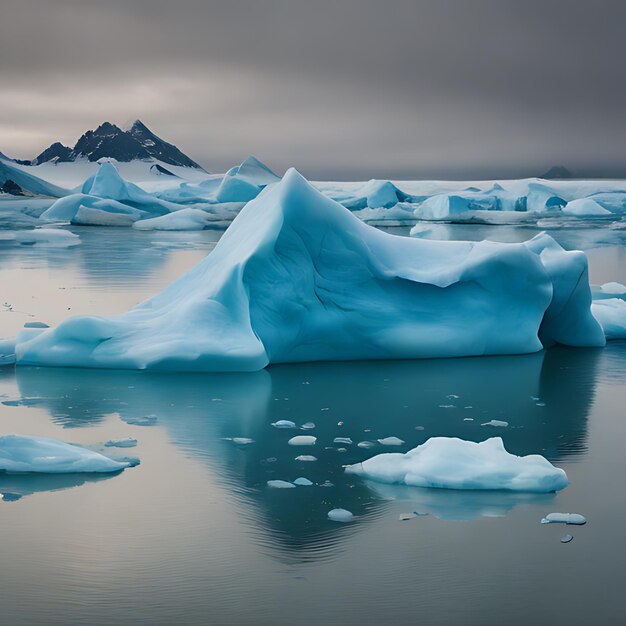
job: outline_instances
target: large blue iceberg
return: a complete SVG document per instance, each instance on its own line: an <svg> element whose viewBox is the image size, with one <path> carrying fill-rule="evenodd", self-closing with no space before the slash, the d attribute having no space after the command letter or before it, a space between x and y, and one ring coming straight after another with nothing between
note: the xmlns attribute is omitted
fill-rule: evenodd
<svg viewBox="0 0 626 626"><path fill-rule="evenodd" d="M604 333L590 311L591 298L584 253L563 251L548 235L542 235L525 244L431 241L391 235L364 224L347 209L323 195L292 168L279 184L271 185L245 207L207 258L159 295L116 317L75 316L53 329L23 331L16 341L16 362L33 365L205 371L255 371L271 363L329 360L387 359L529 353L555 342L579 346L604 346Z"/></svg>

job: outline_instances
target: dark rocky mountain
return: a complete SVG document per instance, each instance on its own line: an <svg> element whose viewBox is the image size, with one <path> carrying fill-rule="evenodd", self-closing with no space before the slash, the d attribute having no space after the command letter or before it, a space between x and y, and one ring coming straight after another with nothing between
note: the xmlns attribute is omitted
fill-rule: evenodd
<svg viewBox="0 0 626 626"><path fill-rule="evenodd" d="M562 166L553 166L546 172L539 177L541 178L550 180L551 179L569 179L573 178L573 174L566 167Z"/></svg>
<svg viewBox="0 0 626 626"><path fill-rule="evenodd" d="M21 196L26 195L24 191L18 184L8 178L0 187L0 193L9 194L15 196Z"/></svg>
<svg viewBox="0 0 626 626"><path fill-rule="evenodd" d="M54 159L58 162L69 161L74 161L79 158L86 158L90 161L97 161L102 158L113 158L121 162L129 162L137 159L146 160L155 159L171 165L197 168L202 169L198 164L188 157L175 146L163 140L147 128L141 121L137 120L127 132L109 122L105 122L93 130L89 130L82 135L72 149L58 142L54 143L31 162L36 165Z"/></svg>
<svg viewBox="0 0 626 626"><path fill-rule="evenodd" d="M55 142L40 154L33 160L32 164L36 165L50 161L55 159L59 162L65 162L73 160L71 157L72 155L72 149L64 145L59 142Z"/></svg>

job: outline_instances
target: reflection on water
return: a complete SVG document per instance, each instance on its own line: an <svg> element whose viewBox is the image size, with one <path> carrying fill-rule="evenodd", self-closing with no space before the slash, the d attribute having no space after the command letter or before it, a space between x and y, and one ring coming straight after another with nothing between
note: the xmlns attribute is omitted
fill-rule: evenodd
<svg viewBox="0 0 626 626"><path fill-rule="evenodd" d="M0 499L6 502L17 501L23 497L41 492L58 491L109 479L117 474L25 474L13 475L0 472Z"/></svg>
<svg viewBox="0 0 626 626"><path fill-rule="evenodd" d="M65 428L94 426L113 414L130 425L146 420L165 430L170 441L190 456L202 460L232 495L254 504L253 524L260 543L285 555L293 552L303 559L307 552L311 558L342 536L325 515L333 507L349 508L362 522L384 510L385 503L397 490L372 486L344 473L342 465L358 462L389 448L362 449L355 444L395 435L407 443L399 450L407 450L434 436L455 436L476 441L501 435L509 452L523 455L539 452L554 462L575 459L586 451L587 415L594 398L596 366L601 350L558 347L544 352L524 356L412 361L295 364L275 366L257 373L208 375L34 368L17 368L18 398L5 399L5 404L44 407L54 422ZM412 495L416 505L444 518L469 519L482 515L506 514L514 505L534 500L529 496L456 492L434 493L417 490ZM301 448L287 445L295 430L270 427L278 419L315 423L316 446ZM276 479L292 481L302 475L319 486L284 490L267 489L266 481ZM509 422L508 429L481 426L494 418ZM227 438L250 437L255 444L239 447ZM294 460L302 453L316 456L315 463ZM336 437L352 438L353 445L333 444Z"/></svg>

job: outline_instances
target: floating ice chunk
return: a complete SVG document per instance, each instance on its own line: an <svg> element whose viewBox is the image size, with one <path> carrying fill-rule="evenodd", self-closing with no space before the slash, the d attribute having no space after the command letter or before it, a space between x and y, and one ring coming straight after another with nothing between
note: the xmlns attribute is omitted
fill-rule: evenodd
<svg viewBox="0 0 626 626"><path fill-rule="evenodd" d="M300 486L309 486L313 485L313 482L308 479L304 477L300 477L293 481L295 485Z"/></svg>
<svg viewBox="0 0 626 626"><path fill-rule="evenodd" d="M579 198L569 202L561 209L564 214L583 217L590 216L601 216L612 215L612 213L603 207L591 198Z"/></svg>
<svg viewBox="0 0 626 626"><path fill-rule="evenodd" d="M317 461L317 457L316 457L312 455L300 455L296 457L295 458L296 461L305 462L313 462Z"/></svg>
<svg viewBox="0 0 626 626"><path fill-rule="evenodd" d="M130 467L133 463L116 461L96 452L51 438L19 435L5 435L0 437L0 470L9 473L106 473L117 472Z"/></svg>
<svg viewBox="0 0 626 626"><path fill-rule="evenodd" d="M295 436L288 440L288 444L294 446L311 446L316 444L317 438L313 436L301 435L299 436Z"/></svg>
<svg viewBox="0 0 626 626"><path fill-rule="evenodd" d="M312 422L305 422L300 428L303 430L309 430L314 429L316 428L316 424Z"/></svg>
<svg viewBox="0 0 626 626"><path fill-rule="evenodd" d="M34 321L32 322L27 322L24 324L24 328L41 328L39 329L49 328L49 325L43 322Z"/></svg>
<svg viewBox="0 0 626 626"><path fill-rule="evenodd" d="M267 480L267 486L271 488L281 489L290 488L295 488L296 486L295 484L287 481L281 480Z"/></svg>
<svg viewBox="0 0 626 626"><path fill-rule="evenodd" d="M217 219L214 215L203 210L190 208L184 208L164 215L138 221L134 222L133 228L140 230L186 231L197 230L203 230Z"/></svg>
<svg viewBox="0 0 626 626"><path fill-rule="evenodd" d="M626 294L626 285L616 282L609 282L604 284L600 286L601 291L607 294L617 295L621 295Z"/></svg>
<svg viewBox="0 0 626 626"><path fill-rule="evenodd" d="M137 439L130 437L126 438L117 440L110 440L104 443L105 447L109 447L126 448L135 447L137 444Z"/></svg>
<svg viewBox="0 0 626 626"><path fill-rule="evenodd" d="M333 441L333 443L336 443L350 445L353 443L351 438L343 437L336 437Z"/></svg>
<svg viewBox="0 0 626 626"><path fill-rule="evenodd" d="M335 508L328 512L328 519L333 521L340 522L344 523L353 521L354 517L353 513L345 509L341 508Z"/></svg>
<svg viewBox="0 0 626 626"><path fill-rule="evenodd" d="M582 525L586 524L587 520L584 516L580 514L570 513L550 513L540 520L542 524L557 523L561 523L571 525Z"/></svg>
<svg viewBox="0 0 626 626"><path fill-rule="evenodd" d="M495 420L496 419L488 421L487 423L482 423L481 426L503 427L508 427L509 423L505 421L499 420Z"/></svg>
<svg viewBox="0 0 626 626"><path fill-rule="evenodd" d="M622 339L626 339L626 301L620 298L607 298L609 299L594 300L590 310L601 325L604 331L606 338L610 340Z"/></svg>
<svg viewBox="0 0 626 626"><path fill-rule="evenodd" d="M362 441L357 444L357 447L365 449L369 449L374 448L376 444L374 442L368 441Z"/></svg>
<svg viewBox="0 0 626 626"><path fill-rule="evenodd" d="M21 244L42 244L66 247L72 246L80 244L80 237L76 234L60 228L35 228L37 229L15 231L14 236L15 241Z"/></svg>
<svg viewBox="0 0 626 626"><path fill-rule="evenodd" d="M249 445L255 443L255 440L251 438L243 437L235 437L231 438L227 438L227 440L229 440L238 445Z"/></svg>
<svg viewBox="0 0 626 626"><path fill-rule="evenodd" d="M123 419L127 424L137 426L152 426L156 424L158 420L157 416L153 415L149 415L145 416L132 416Z"/></svg>
<svg viewBox="0 0 626 626"><path fill-rule="evenodd" d="M281 429L292 429L296 427L296 425L293 421L287 420L279 420L271 424L274 428Z"/></svg>
<svg viewBox="0 0 626 626"><path fill-rule="evenodd" d="M394 436L390 436L382 439L377 439L378 443L385 446L398 446L402 445L406 442L399 438Z"/></svg>
<svg viewBox="0 0 626 626"><path fill-rule="evenodd" d="M560 541L562 542L560 543L568 543L572 541L573 540L573 536L570 534L565 534L565 535L561 537Z"/></svg>
<svg viewBox="0 0 626 626"><path fill-rule="evenodd" d="M346 467L346 472L384 483L447 489L494 490L506 490L544 493L556 491L564 488L569 484L564 470L555 467L541 455L532 455L520 457L507 453L501 438L493 438L477 443L456 438L435 437L406 453L389 453L377 455L361 463Z"/></svg>

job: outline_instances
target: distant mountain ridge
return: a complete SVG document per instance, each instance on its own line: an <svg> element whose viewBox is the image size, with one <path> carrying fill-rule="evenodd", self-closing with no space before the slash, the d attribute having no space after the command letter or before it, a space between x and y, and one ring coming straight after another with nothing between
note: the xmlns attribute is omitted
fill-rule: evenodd
<svg viewBox="0 0 626 626"><path fill-rule="evenodd" d="M203 169L200 165L187 156L174 145L165 141L152 132L140 120L136 120L129 130L125 131L110 122L104 122L94 130L88 130L80 137L73 148L66 146L59 142L55 142L38 155L30 164L37 165L53 160L60 162L71 162L81 158L86 158L90 161L97 161L102 158L113 158L121 162L129 162L135 160L147 160L154 159L171 165Z"/></svg>

